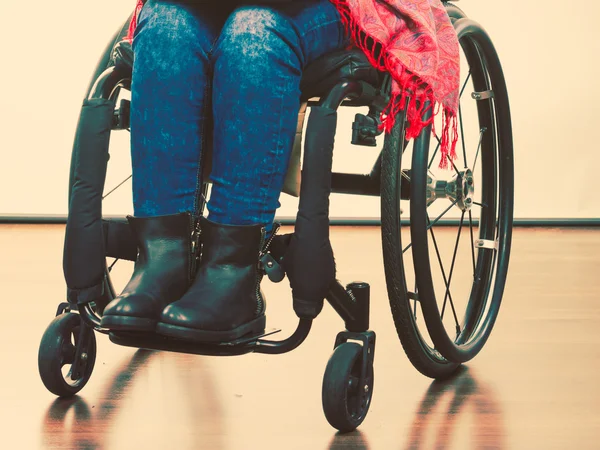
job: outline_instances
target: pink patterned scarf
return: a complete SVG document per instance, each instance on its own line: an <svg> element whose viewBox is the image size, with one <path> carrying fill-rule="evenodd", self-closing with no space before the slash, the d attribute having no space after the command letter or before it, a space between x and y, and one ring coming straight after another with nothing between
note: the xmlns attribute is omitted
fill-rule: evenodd
<svg viewBox="0 0 600 450"><path fill-rule="evenodd" d="M440 0L330 0L337 8L354 42L366 55L373 66L380 70L390 72L392 79L392 98L382 116L383 126L388 133L391 129L397 112L404 109L408 95L406 139L417 137L422 129L434 120L435 113L426 122L422 119L426 103L437 112L442 107L441 167L448 167L447 155L452 159L456 157L455 148L458 137L457 128L457 117L460 79L459 46L457 36L443 5Z"/></svg>
<svg viewBox="0 0 600 450"><path fill-rule="evenodd" d="M456 158L455 148L458 137L457 128L457 117L459 94L459 43L452 24L440 0L330 0L340 12L343 22L355 43L366 55L373 66L380 70L389 72L393 80L391 100L382 115L383 126L387 133L391 130L397 113L406 107L406 99L409 99L406 113L408 122L405 138L410 139L418 136L423 128L433 122L435 114L428 120L422 120L426 105L436 111L442 108L441 167L447 167L447 157ZM138 0L129 31L129 38L133 36L139 12L146 0Z"/></svg>

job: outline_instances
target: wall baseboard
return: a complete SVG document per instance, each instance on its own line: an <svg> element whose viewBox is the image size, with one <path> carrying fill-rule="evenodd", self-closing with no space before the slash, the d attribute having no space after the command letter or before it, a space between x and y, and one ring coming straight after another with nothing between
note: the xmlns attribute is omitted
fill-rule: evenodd
<svg viewBox="0 0 600 450"><path fill-rule="evenodd" d="M600 227L600 218L520 218L514 220L514 226L519 227ZM0 216L0 224L65 224L67 219L66 215L28 215L6 214ZM330 220L331 225L350 226L373 226L380 225L380 218L367 218L337 217ZM437 225L455 226L459 224L457 219L451 219L447 220L440 220ZM277 220L284 225L293 225L295 222L295 217L282 217ZM113 217L109 216L106 218L118 218L122 219L123 217ZM408 219L402 222L408 224Z"/></svg>

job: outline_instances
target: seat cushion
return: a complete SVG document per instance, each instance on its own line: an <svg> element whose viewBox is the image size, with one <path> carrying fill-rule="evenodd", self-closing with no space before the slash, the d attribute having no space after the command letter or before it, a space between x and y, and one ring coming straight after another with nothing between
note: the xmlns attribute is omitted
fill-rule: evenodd
<svg viewBox="0 0 600 450"><path fill-rule="evenodd" d="M316 97L326 95L330 89L342 79L346 79L366 82L376 86L380 84L382 77L382 73L374 68L369 62L363 51L357 48L341 50L329 53L317 59L309 64L304 70L301 82L302 98Z"/></svg>
<svg viewBox="0 0 600 450"><path fill-rule="evenodd" d="M301 81L301 90L303 99L326 95L330 89L342 79L347 79L367 82L375 86L379 85L382 76L381 72L372 67L363 52L358 48L347 50L341 50L329 53L315 60L305 68ZM131 72L133 62L133 52L129 41L123 40L114 47L111 60L113 64Z"/></svg>

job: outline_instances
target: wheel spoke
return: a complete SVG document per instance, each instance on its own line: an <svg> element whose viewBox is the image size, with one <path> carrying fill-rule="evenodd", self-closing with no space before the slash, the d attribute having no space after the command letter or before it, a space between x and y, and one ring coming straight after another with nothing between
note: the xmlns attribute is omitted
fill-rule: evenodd
<svg viewBox="0 0 600 450"><path fill-rule="evenodd" d="M416 281L415 282L415 288L414 290L415 294L414 305L413 310L414 308L413 316L416 321L417 313L417 303L418 289Z"/></svg>
<svg viewBox="0 0 600 450"><path fill-rule="evenodd" d="M446 210L445 210L432 222L427 226L426 231L428 230L440 220L453 206L457 204L458 200L454 200ZM404 248L402 252L403 254L413 246L412 242L411 242Z"/></svg>
<svg viewBox="0 0 600 450"><path fill-rule="evenodd" d="M480 130L480 133L478 145L476 153L472 167L472 170L475 170L475 166L477 162L478 156L481 148L483 136L487 129L488 128L484 127Z"/></svg>
<svg viewBox="0 0 600 450"><path fill-rule="evenodd" d="M459 177L461 176L460 172L457 167L455 163L452 160L448 154L447 158L448 160L451 164L456 173Z"/></svg>
<svg viewBox="0 0 600 450"><path fill-rule="evenodd" d="M109 274L111 272L113 268L119 260L119 258L116 258L108 268L108 270Z"/></svg>
<svg viewBox="0 0 600 450"><path fill-rule="evenodd" d="M433 163L438 151L441 146L441 141L437 135L438 134L433 133L438 143L428 164L428 169L430 169Z"/></svg>
<svg viewBox="0 0 600 450"><path fill-rule="evenodd" d="M443 211L436 219L427 226L427 230L428 230L440 220L451 208L457 204L458 200L454 200L450 205L450 206Z"/></svg>
<svg viewBox="0 0 600 450"><path fill-rule="evenodd" d="M451 301L452 301L451 293L450 292L449 281L443 266L441 255L433 229L429 229L433 241L436 254L440 267L446 289L446 295L450 297ZM443 311L442 313L442 320L443 318Z"/></svg>
<svg viewBox="0 0 600 450"><path fill-rule="evenodd" d="M473 204L478 206L482 208L487 208L488 206L487 204L483 203L473 202Z"/></svg>
<svg viewBox="0 0 600 450"><path fill-rule="evenodd" d="M448 283L446 293L444 300L441 317L442 321L446 305L448 301L449 291L455 265L458 247L460 240L464 218L464 210L462 214L455 246L453 254L451 266L448 279ZM450 298L450 304L456 325L456 329L457 335L460 334L460 326L458 322L458 319L453 301Z"/></svg>
<svg viewBox="0 0 600 450"><path fill-rule="evenodd" d="M437 134L434 134L434 136L438 142L438 143L435 150L433 155L428 164L428 170L430 169L436 155L441 145L441 141ZM447 158L450 163L457 174L457 175L461 175L456 165L452 159L447 154Z"/></svg>
<svg viewBox="0 0 600 450"><path fill-rule="evenodd" d="M469 71L468 75L461 89L459 96L459 98L462 98L463 93L467 85L467 84L471 77L471 72Z"/></svg>
<svg viewBox="0 0 600 450"><path fill-rule="evenodd" d="M474 237L473 226L472 213L470 209L469 212L469 225L470 229L471 245L472 260L473 266L473 276L475 277L476 268L475 257L475 252Z"/></svg>
<svg viewBox="0 0 600 450"><path fill-rule="evenodd" d="M129 176L112 189L106 194L102 197L102 201L126 182L133 177L130 174Z"/></svg>

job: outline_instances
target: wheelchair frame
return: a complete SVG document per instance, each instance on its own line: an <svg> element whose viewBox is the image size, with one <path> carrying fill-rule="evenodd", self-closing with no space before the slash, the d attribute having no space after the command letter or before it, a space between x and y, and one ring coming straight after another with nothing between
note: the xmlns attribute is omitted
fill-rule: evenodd
<svg viewBox="0 0 600 450"><path fill-rule="evenodd" d="M237 355L249 353L279 354L289 352L303 343L311 329L313 317L299 314L298 328L287 338L279 341L267 339L273 332L256 337L218 344L197 344L154 335L130 333L111 333L101 327L98 313L116 294L104 265L102 279L90 288L68 290L68 301L59 305L55 319L49 327L40 346L40 373L47 388L58 395L73 395L85 385L94 367L90 357L92 346L95 359L95 331L108 334L112 342L125 346L206 355ZM375 333L369 330L370 290L368 283L358 282L344 286L335 279L329 286L325 298L344 321L346 329L336 336L334 354L326 372L327 376L331 364L345 363L348 358L353 358L351 363L358 367L357 385L364 388L357 395L364 408L352 415L340 416L331 405L350 400L331 397L324 387L323 399L326 416L332 425L342 431L354 430L366 417L372 394L372 370L375 346ZM464 354L452 347L445 347L441 358L448 358L448 364L440 371L433 370L425 363L416 360L399 331L402 343L413 365L424 374L443 378L454 372L459 365L471 358L482 348L493 326L500 305L510 250L510 230L512 226L512 135L510 127L510 115L507 102L505 111L492 111L507 130L501 137L506 150L499 163L506 176L501 208L506 237L503 241L502 263L504 267L498 296L496 292L476 349ZM352 142L362 145L373 145L375 136L379 134L378 117L385 104L390 78L386 73L378 86L362 80L341 79L316 101L309 101L309 106L336 112L340 106L370 106L368 116L357 115ZM120 88L130 89L131 64L130 55L116 44L126 31L124 26L108 46L89 87L86 102L105 107L103 127L110 125L110 130L127 128L127 107L114 111ZM395 196L384 198L381 187L383 159L395 154L388 148L406 147L403 137L405 123L402 115L389 135L370 173L366 174L353 174L329 172L331 185L326 197L320 199L320 208L327 208L330 193L339 193L382 197L382 206L395 209L386 203L391 199L412 200L416 198L410 177L397 175ZM110 233L101 222L101 196L97 193L99 185L89 188L96 193L87 205L78 204L73 187L77 180L78 142L81 137L78 132L70 173L69 190L70 218L83 214L95 218L93 237L100 236L102 255L135 260L135 247L119 248L111 255L107 238ZM50 365L44 351L55 351L55 342L50 338L68 325L63 313L78 311L83 326L69 325L76 338L71 363L70 378L84 381L73 388L67 388L49 375ZM475 100L489 100L493 94L508 98L499 59L490 67L485 67L488 78L502 80L498 87L473 94L483 97ZM284 258L286 244L279 246L279 250L268 253L270 259L264 263L265 274L274 281L282 281L275 273ZM415 143L414 152L426 152L432 127L427 127ZM466 29L482 30L476 23L451 13L452 21ZM323 142L319 149L320 157L330 162L333 156L333 142ZM105 172L93 175L103 188L107 162L100 153L93 158ZM305 149L304 168L314 167L315 152ZM300 209L310 193L309 183L301 183ZM490 39L486 36L479 44L495 55ZM68 222L65 246L65 261L69 250L70 229ZM398 290L398 280L394 274L394 282L388 280L388 290ZM466 50L481 58L481 50L474 47ZM393 267L404 270L403 263L392 259ZM393 227L389 218L385 222L382 216L382 226ZM354 346L349 340L363 343L359 351ZM76 239L82 241L85 235L73 231ZM70 286L68 273L69 263L65 262L65 275ZM485 305L479 305L479 323ZM436 345L448 336L434 338ZM347 383L345 379L332 381L328 383ZM341 346L348 355L342 357Z"/></svg>

